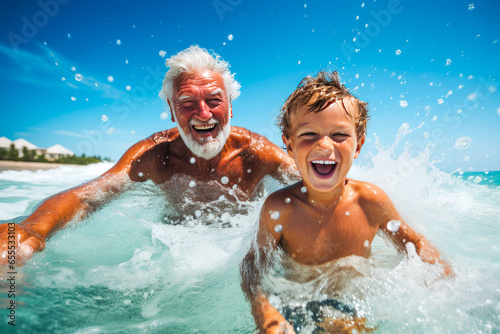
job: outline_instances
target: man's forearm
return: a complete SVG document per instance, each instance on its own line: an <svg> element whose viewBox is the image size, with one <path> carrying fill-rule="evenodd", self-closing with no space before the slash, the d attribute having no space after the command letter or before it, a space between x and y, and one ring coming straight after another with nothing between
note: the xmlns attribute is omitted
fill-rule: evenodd
<svg viewBox="0 0 500 334"><path fill-rule="evenodd" d="M70 190L53 196L44 201L29 217L20 224L28 229L33 231L40 235L45 239L50 237L56 232L65 226L79 212L85 213L88 209L88 205L82 202L79 197L73 192Z"/></svg>

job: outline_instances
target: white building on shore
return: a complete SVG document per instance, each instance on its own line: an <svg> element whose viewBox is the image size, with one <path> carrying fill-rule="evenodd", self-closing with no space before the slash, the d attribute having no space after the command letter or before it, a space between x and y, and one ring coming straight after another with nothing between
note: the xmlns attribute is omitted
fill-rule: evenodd
<svg viewBox="0 0 500 334"><path fill-rule="evenodd" d="M23 157L23 148L25 148L29 151L35 151L35 155L39 156L43 155L47 161L52 161L67 156L71 156L76 155L72 151L66 148L59 144L54 145L48 148L40 148L33 144L22 138L17 139L13 141L3 136L0 139L0 149L4 149L8 152L13 144L15 149L18 151L18 157Z"/></svg>

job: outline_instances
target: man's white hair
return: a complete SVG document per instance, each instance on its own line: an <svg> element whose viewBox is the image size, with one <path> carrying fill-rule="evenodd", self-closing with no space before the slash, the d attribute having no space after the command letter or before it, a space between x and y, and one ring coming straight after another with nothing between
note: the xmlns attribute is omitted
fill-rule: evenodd
<svg viewBox="0 0 500 334"><path fill-rule="evenodd" d="M167 99L172 100L173 88L173 82L177 77L183 73L192 73L201 72L207 70L213 71L222 75L226 92L230 101L236 99L240 94L240 84L234 79L234 75L229 71L230 64L222 59L219 55L214 52L211 55L207 50L196 45L193 45L166 60L166 64L169 69L166 74L163 81L163 85L159 95L168 104Z"/></svg>

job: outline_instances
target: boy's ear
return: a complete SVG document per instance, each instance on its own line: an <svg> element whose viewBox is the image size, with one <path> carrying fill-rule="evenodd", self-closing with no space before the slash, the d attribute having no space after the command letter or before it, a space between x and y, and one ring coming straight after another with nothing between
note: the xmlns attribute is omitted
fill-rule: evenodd
<svg viewBox="0 0 500 334"><path fill-rule="evenodd" d="M287 149L287 152L289 156L293 157L293 152L292 147L291 140L287 139L284 135L282 135L282 139Z"/></svg>
<svg viewBox="0 0 500 334"><path fill-rule="evenodd" d="M361 148L363 145L365 141L365 136L361 136L363 137L358 138L357 142L357 146L356 147L354 159L356 159L359 155Z"/></svg>

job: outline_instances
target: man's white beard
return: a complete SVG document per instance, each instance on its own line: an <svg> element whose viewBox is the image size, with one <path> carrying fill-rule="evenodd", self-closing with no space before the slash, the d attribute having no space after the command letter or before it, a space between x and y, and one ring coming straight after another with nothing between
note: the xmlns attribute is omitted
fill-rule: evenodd
<svg viewBox="0 0 500 334"><path fill-rule="evenodd" d="M197 141L192 137L191 133L186 133L180 126L175 112L173 112L174 118L178 126L177 127L180 135L185 144L191 151L195 155L199 157L207 160L211 159L220 153L226 142L229 136L231 129L230 122L229 118L226 125L219 132L215 139L211 136L205 137L200 138L201 143ZM189 126L192 126L191 121Z"/></svg>

